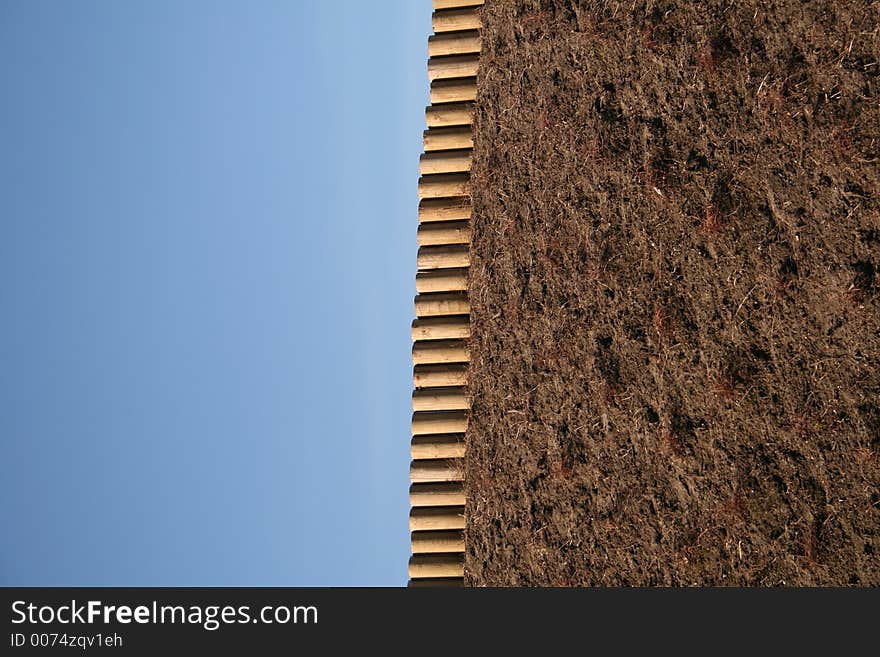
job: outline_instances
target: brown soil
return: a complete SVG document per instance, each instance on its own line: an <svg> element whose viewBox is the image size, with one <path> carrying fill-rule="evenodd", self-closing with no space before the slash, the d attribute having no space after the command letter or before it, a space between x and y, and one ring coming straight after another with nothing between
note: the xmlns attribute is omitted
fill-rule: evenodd
<svg viewBox="0 0 880 657"><path fill-rule="evenodd" d="M473 397L467 463L468 502L466 576L471 585L880 585L880 26L880 2L783 1L490 1L486 3L473 170L474 217L471 280Z"/></svg>

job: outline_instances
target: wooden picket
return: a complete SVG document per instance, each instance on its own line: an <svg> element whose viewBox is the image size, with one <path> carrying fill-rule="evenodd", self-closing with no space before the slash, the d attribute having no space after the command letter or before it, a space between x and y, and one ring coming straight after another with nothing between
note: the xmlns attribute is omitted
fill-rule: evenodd
<svg viewBox="0 0 880 657"><path fill-rule="evenodd" d="M471 232L470 173L473 142L472 123L480 49L480 10L483 0L433 0L433 33L428 40L428 72L431 104L425 111L424 153L420 158L418 243L415 309L416 318L412 325L414 377L410 481L410 522L412 554L409 565L409 586L463 586L465 545L464 524L466 498L463 483L463 467L470 400L467 389L470 324L467 288Z"/></svg>

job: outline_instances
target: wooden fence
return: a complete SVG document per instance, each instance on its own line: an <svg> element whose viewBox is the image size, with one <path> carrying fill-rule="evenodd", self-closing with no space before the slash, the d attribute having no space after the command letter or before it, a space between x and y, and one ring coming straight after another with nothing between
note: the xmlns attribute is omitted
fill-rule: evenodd
<svg viewBox="0 0 880 657"><path fill-rule="evenodd" d="M412 325L414 380L410 480L410 522L412 555L409 564L409 586L459 586L463 585L465 499L462 462L465 453L469 403L467 382L469 324L468 281L471 206L469 192L469 173L471 165L473 105L476 99L476 78L480 49L480 0L433 0L433 33L428 40L428 75L430 82L430 105L426 110L427 129L424 133L424 152L420 158L418 246L415 309L416 318Z"/></svg>

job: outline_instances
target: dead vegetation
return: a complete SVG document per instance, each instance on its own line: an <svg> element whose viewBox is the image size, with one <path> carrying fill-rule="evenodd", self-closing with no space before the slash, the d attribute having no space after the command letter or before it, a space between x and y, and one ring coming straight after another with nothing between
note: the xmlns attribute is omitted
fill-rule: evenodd
<svg viewBox="0 0 880 657"><path fill-rule="evenodd" d="M473 169L474 207L471 282L473 400L468 457L467 578L474 585L731 584L747 585L880 584L880 223L880 2L745 2L491 0L486 3Z"/></svg>

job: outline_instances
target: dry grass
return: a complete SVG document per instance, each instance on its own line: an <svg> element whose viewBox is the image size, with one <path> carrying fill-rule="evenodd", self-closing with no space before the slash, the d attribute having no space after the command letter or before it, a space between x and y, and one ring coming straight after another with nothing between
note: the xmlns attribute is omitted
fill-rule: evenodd
<svg viewBox="0 0 880 657"><path fill-rule="evenodd" d="M471 279L473 404L466 466L469 488L467 573L472 584L880 584L880 217L880 2L744 2L491 0L486 5L473 171L474 209Z"/></svg>

